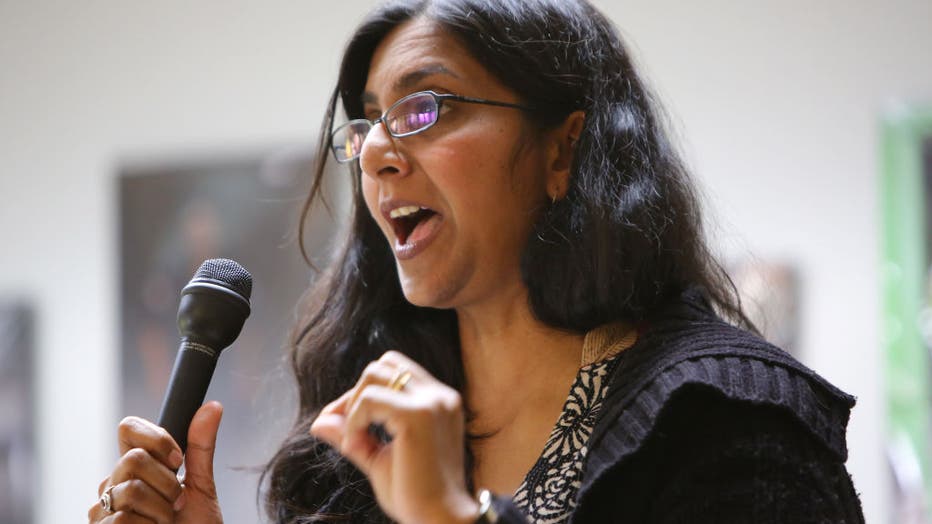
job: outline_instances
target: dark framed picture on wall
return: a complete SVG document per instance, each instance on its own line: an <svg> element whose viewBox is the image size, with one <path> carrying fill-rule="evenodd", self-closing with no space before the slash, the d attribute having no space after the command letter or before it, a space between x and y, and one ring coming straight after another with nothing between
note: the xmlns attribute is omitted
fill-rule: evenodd
<svg viewBox="0 0 932 524"><path fill-rule="evenodd" d="M32 502L37 500L36 486L35 425L34 411L36 407L34 377L34 316L28 304L16 299L5 300L0 297L0 415L0 498L0 522L7 524L32 524L34 515Z"/></svg>

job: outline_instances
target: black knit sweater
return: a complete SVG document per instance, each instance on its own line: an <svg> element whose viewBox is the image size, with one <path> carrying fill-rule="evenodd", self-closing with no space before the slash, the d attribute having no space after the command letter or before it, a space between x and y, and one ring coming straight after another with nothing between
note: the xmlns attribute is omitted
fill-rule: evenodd
<svg viewBox="0 0 932 524"><path fill-rule="evenodd" d="M753 335L725 323L714 314L698 290L692 290L662 312L647 326L636 345L625 352L615 371L599 419L589 441L589 455L572 522L669 523L860 523L864 521L858 498L844 464L847 457L845 430L854 400L779 349ZM495 503L501 522L525 522L525 517L505 498L496 498Z"/></svg>

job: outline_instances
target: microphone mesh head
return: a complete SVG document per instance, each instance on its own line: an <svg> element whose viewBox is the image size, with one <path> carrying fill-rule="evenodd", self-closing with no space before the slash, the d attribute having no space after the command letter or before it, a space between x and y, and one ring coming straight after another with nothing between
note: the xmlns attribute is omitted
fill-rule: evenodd
<svg viewBox="0 0 932 524"><path fill-rule="evenodd" d="M205 279L215 281L224 285L228 288L244 297L248 301L251 295L252 282L252 278L250 273L238 263L229 259L218 258L216 259L209 259L203 262L192 279L192 282Z"/></svg>

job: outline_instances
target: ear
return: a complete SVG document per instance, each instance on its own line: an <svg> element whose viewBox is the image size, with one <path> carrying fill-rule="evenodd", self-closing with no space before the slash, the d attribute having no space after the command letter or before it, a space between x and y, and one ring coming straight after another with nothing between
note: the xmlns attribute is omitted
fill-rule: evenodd
<svg viewBox="0 0 932 524"><path fill-rule="evenodd" d="M576 144L582 131L586 116L583 111L577 110L572 113L556 128L550 132L551 145L546 187L550 199L554 202L565 197L568 190Z"/></svg>

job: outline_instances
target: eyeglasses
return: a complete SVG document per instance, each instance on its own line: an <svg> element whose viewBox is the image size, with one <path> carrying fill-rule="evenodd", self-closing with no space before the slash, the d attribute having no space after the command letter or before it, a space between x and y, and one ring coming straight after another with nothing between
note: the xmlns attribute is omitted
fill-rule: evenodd
<svg viewBox="0 0 932 524"><path fill-rule="evenodd" d="M422 91L405 96L393 104L376 120L360 119L352 120L342 125L332 132L331 139L332 152L339 163L346 163L356 159L360 156L364 140L373 126L383 123L391 136L397 138L410 136L429 129L438 121L444 101L449 100L470 103L514 108L528 111L532 108L516 104L461 96L450 94L441 94L431 91Z"/></svg>

